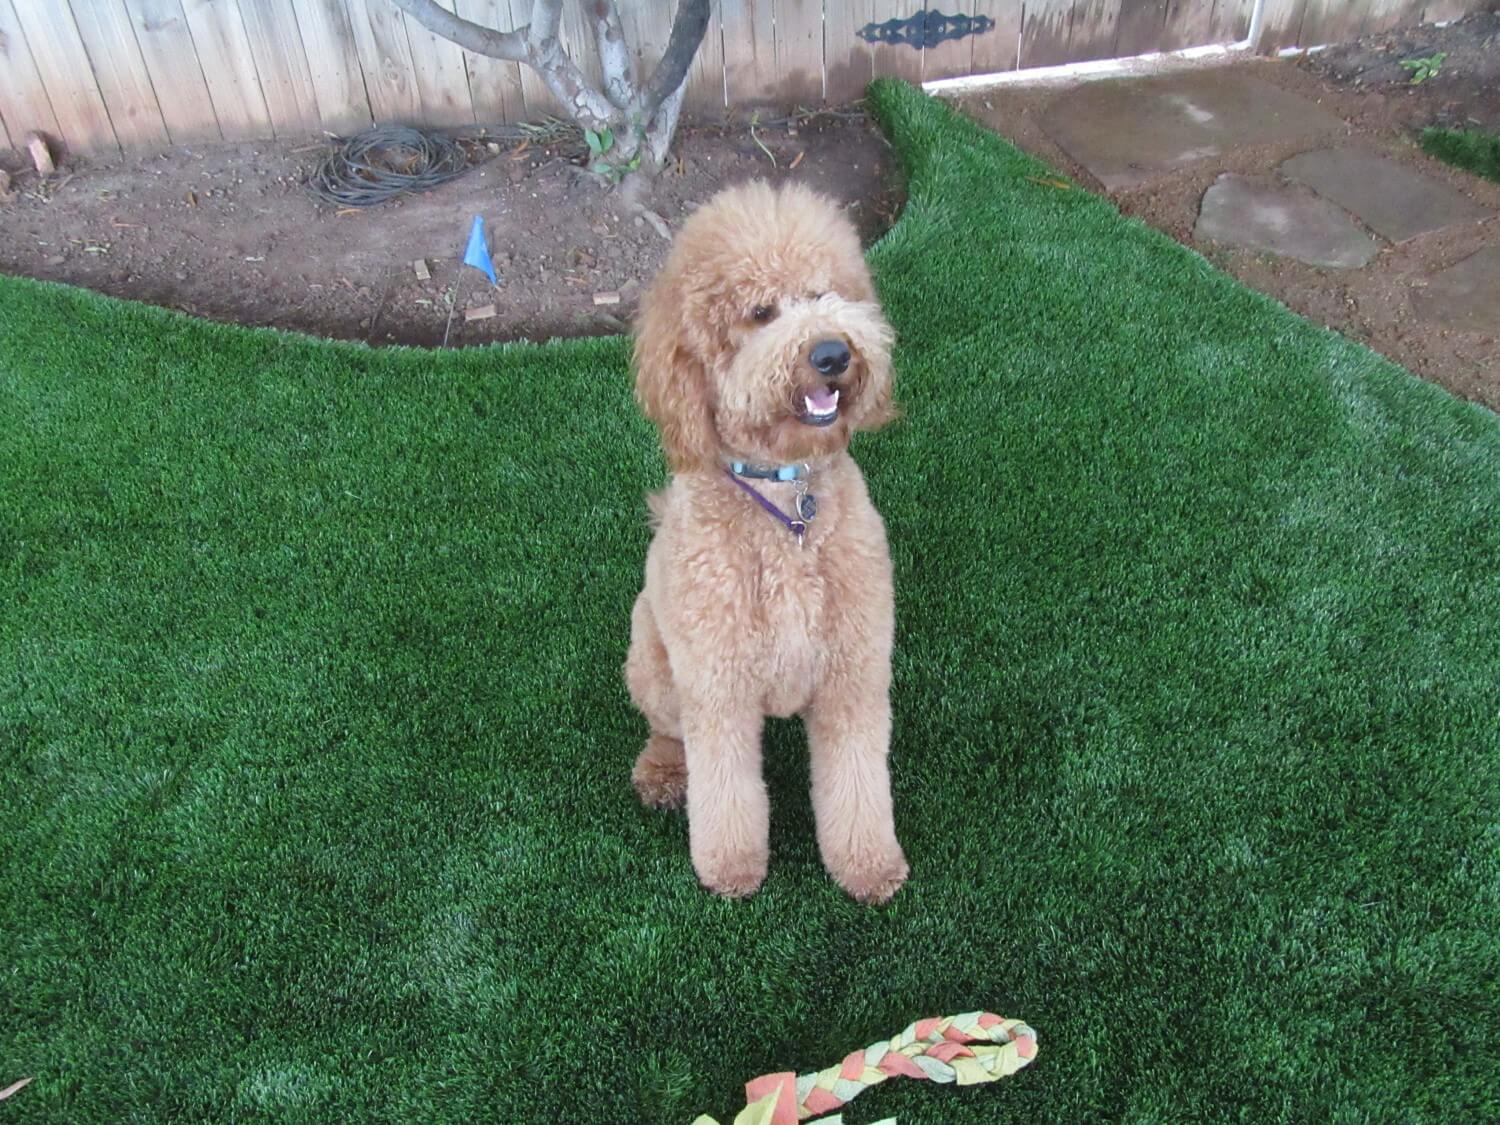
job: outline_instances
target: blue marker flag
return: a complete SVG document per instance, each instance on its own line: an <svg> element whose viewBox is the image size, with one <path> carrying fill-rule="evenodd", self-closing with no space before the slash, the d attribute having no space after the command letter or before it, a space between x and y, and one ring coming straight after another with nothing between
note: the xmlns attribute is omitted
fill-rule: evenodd
<svg viewBox="0 0 1500 1125"><path fill-rule="evenodd" d="M480 215L475 215L463 259L464 263L481 271L488 277L492 285L499 285L485 236L483 219Z"/></svg>

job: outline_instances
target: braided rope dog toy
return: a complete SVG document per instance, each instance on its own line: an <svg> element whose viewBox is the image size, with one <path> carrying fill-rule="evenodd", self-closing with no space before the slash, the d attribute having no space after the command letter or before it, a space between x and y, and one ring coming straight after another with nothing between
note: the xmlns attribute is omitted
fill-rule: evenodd
<svg viewBox="0 0 1500 1125"><path fill-rule="evenodd" d="M982 1084L1010 1076L1031 1063L1037 1054L1037 1033L1021 1020L1007 1020L988 1012L972 1012L954 1016L919 1020L891 1039L851 1053L839 1065L799 1076L789 1072L764 1075L745 1084L748 1104L731 1125L796 1125L799 1121L837 1110L863 1091L896 1075L964 1086ZM691 1125L720 1125L712 1118L703 1114ZM826 1118L818 1125L841 1125L842 1116ZM894 1125L893 1119L875 1125Z"/></svg>

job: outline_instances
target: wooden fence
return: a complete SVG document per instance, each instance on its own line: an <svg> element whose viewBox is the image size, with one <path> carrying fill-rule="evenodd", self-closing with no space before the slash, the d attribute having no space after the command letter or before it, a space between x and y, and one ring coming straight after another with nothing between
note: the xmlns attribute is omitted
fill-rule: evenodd
<svg viewBox="0 0 1500 1125"><path fill-rule="evenodd" d="M405 18L389 0L0 0L0 147L16 146L34 129L76 150L151 149L184 142L354 132L376 121L456 126L523 120L557 112L549 93L529 68L468 53ZM1243 40L1256 0L950 0L926 5L939 12L989 17L995 26L981 34L928 49L868 44L856 33L868 24L919 13L924 0L713 0L713 19L689 77L688 114L719 117L727 107L836 103L855 99L874 76L891 75L921 81ZM1266 0L1261 49L1332 42L1397 25L1450 18L1490 5L1491 0ZM677 0L620 0L627 36L648 66L664 49ZM466 18L505 30L527 21L531 0L439 0ZM561 36L587 71L598 72L598 60L578 0L567 0Z"/></svg>

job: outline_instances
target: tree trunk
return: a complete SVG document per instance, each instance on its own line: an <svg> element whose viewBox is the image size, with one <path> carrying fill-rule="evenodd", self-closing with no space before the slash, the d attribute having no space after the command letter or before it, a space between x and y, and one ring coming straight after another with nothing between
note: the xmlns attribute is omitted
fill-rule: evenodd
<svg viewBox="0 0 1500 1125"><path fill-rule="evenodd" d="M466 20L431 0L391 0L395 5L423 26L472 52L522 63L535 69L571 119L592 135L590 168L615 183L636 170L651 175L665 163L680 115L690 64L705 34L710 14L710 0L681 0L663 57L644 86L638 83L633 56L624 36L616 0L581 0L594 30L603 69L603 89L596 89L562 48L558 35L562 0L534 0L530 25L504 33Z"/></svg>

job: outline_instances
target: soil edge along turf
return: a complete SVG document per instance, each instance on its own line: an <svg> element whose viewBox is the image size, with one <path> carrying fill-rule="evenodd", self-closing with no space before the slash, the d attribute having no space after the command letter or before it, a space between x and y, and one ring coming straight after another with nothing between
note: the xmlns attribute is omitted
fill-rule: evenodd
<svg viewBox="0 0 1500 1125"><path fill-rule="evenodd" d="M888 1083L851 1107L853 1117L920 1123L1223 1116L1488 1119L1500 1112L1496 803L1500 748L1500 422L1273 304L911 88L882 82L870 99L911 172L910 205L871 257L897 332L902 422L856 446L891 534L899 590L893 778L912 880L888 909L847 901L816 861L800 727L767 728L774 850L767 888L746 903L721 902L695 887L681 818L640 809L627 777L644 735L619 676L647 535L642 494L662 477L652 433L632 406L621 339L429 353L350 346L223 326L31 281L0 281L0 1081L36 1076L3 1107L10 1121L199 1119L687 1122L701 1110L732 1117L750 1076L826 1064L919 1018L984 1008L1028 1020L1043 1042L1037 1065L992 1088Z"/></svg>

